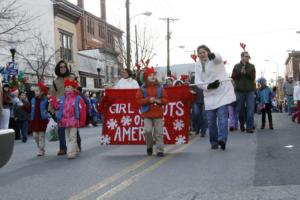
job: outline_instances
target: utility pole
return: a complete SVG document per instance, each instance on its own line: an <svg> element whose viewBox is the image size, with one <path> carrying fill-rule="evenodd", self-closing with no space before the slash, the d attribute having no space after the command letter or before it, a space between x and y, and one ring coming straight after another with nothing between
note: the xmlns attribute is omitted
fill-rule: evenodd
<svg viewBox="0 0 300 200"><path fill-rule="evenodd" d="M129 0L126 0L126 49L127 53L126 60L127 64L126 62L126 68L129 69L130 69L131 65L131 54L130 37L130 13L129 4Z"/></svg>
<svg viewBox="0 0 300 200"><path fill-rule="evenodd" d="M138 46L137 33L137 25L135 25L135 36L136 50L136 66L137 66L139 62L139 59L138 56L139 58L138 53Z"/></svg>
<svg viewBox="0 0 300 200"><path fill-rule="evenodd" d="M171 20L173 22L178 20L180 19L168 18L160 18L160 20L166 20L167 22L167 75L170 76L171 76L170 63L170 38L171 40L170 31L169 25Z"/></svg>

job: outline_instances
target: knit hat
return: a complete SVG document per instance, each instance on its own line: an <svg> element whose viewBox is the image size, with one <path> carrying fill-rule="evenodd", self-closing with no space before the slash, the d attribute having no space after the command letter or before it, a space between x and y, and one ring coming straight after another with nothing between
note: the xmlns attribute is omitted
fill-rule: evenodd
<svg viewBox="0 0 300 200"><path fill-rule="evenodd" d="M9 89L9 84L8 83L4 83L3 85L3 89L4 87L8 87Z"/></svg>
<svg viewBox="0 0 300 200"><path fill-rule="evenodd" d="M180 80L184 82L189 79L189 76L187 75L181 75Z"/></svg>
<svg viewBox="0 0 300 200"><path fill-rule="evenodd" d="M262 85L262 84L266 84L267 82L265 78L262 77L258 79L257 82Z"/></svg>
<svg viewBox="0 0 300 200"><path fill-rule="evenodd" d="M168 76L164 79L167 80L175 81L174 80L176 79L172 78L174 77Z"/></svg>
<svg viewBox="0 0 300 200"><path fill-rule="evenodd" d="M176 80L173 82L173 86L182 85L185 83L181 80Z"/></svg>
<svg viewBox="0 0 300 200"><path fill-rule="evenodd" d="M149 75L152 74L156 73L155 72L155 70L152 66L151 68L147 67L145 69L144 76L144 80L147 80Z"/></svg>
<svg viewBox="0 0 300 200"><path fill-rule="evenodd" d="M64 87L69 86L71 86L76 89L78 88L78 85L77 81L70 79L66 79L64 82Z"/></svg>
<svg viewBox="0 0 300 200"><path fill-rule="evenodd" d="M48 90L46 86L43 82L38 82L38 86L42 92L46 95L48 94Z"/></svg>

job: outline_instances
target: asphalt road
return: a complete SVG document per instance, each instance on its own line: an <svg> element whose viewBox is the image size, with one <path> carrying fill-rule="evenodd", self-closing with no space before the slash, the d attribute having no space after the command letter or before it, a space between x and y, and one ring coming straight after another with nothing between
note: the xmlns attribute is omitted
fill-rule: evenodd
<svg viewBox="0 0 300 200"><path fill-rule="evenodd" d="M66 156L57 156L58 142L46 142L46 157L37 157L35 143L31 137L26 145L16 140L13 156L7 165L0 169L0 200L35 199L45 200L50 199L92 199L141 200L164 199L168 200L177 199L189 200L202 199L206 200L223 199L227 200L244 199L263 200L284 199L289 200L300 199L300 137L299 124L293 124L286 114L274 114L274 124L275 130L259 130L253 134L237 132L230 133L226 151L216 150L211 150L207 137L203 138L193 136L189 144L178 146L171 145L167 146L167 154L164 158L150 157L146 156L145 146L102 146L98 143L101 127L81 129L82 143L82 152L79 158L74 160L67 160Z"/></svg>

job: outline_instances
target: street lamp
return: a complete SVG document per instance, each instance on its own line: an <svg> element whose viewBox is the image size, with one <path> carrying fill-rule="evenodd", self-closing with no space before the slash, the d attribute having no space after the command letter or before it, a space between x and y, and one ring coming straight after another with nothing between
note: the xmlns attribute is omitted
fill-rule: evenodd
<svg viewBox="0 0 300 200"><path fill-rule="evenodd" d="M266 59L264 60L267 62L271 62L275 64L276 66L276 86L277 84L277 83L279 75L279 64L276 62L272 60Z"/></svg>
<svg viewBox="0 0 300 200"><path fill-rule="evenodd" d="M170 50L168 50L167 63L167 76L171 76L170 63ZM176 46L172 48L171 49L171 50L175 48L185 49L184 48L186 47L183 45L178 45L180 46Z"/></svg>
<svg viewBox="0 0 300 200"><path fill-rule="evenodd" d="M101 77L100 76L101 68L97 68L98 76L99 89L100 87L101 89Z"/></svg>
<svg viewBox="0 0 300 200"><path fill-rule="evenodd" d="M147 12L139 13L131 17L130 16L130 20L131 20L136 17L140 15L151 16L152 14L152 12L146 11Z"/></svg>
<svg viewBox="0 0 300 200"><path fill-rule="evenodd" d="M98 80L99 88L101 88L101 83L102 85L101 80L101 75L100 77L101 69L101 64L98 58L97 60L96 68L97 70L98 76Z"/></svg>
<svg viewBox="0 0 300 200"><path fill-rule="evenodd" d="M135 37L136 51L136 66L137 66L139 62L138 47L137 32L137 27L135 24ZM130 18L131 19L132 19L140 15L151 16L152 14L152 12L145 12L137 14L136 15Z"/></svg>
<svg viewBox="0 0 300 200"><path fill-rule="evenodd" d="M13 64L15 60L16 46L16 42L12 40L12 41L9 42L10 46L10 51L12 58L12 60Z"/></svg>
<svg viewBox="0 0 300 200"><path fill-rule="evenodd" d="M129 0L126 0L126 32L126 51L127 49L126 56L126 61L127 59L126 68L129 69L130 69L131 65L131 52L130 35L130 20L139 15L144 15L149 16L153 13L151 12L145 12L137 14L130 18L130 9Z"/></svg>

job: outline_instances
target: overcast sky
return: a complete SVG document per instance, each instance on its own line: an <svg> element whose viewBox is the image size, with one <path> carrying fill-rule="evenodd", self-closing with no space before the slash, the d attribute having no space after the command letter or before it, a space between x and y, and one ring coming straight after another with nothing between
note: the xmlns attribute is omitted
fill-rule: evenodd
<svg viewBox="0 0 300 200"><path fill-rule="evenodd" d="M213 51L218 52L222 55L223 59L228 61L226 68L230 71L235 63L239 62L242 49L239 45L240 41L244 43L252 58L251 62L256 65L258 75L264 73L267 78L274 77L276 72L276 65L278 64L280 74L283 74L285 61L288 55L287 50L300 50L300 34L296 34L296 30L300 30L300 23L299 19L300 11L300 0L288 0L282 1L276 0L209 0L205 1L201 0L131 0L131 16L150 10L153 14L149 18L141 15L134 18L131 22L131 35L133 39L134 27L135 24L142 29L147 26L148 33L152 35L155 42L155 53L157 54L151 62L152 65L166 66L166 23L158 18L170 17L180 19L169 25L172 35L170 43L171 49L171 64L189 63L193 61L190 57L191 51L195 50L199 44L206 44ZM125 32L125 0L107 0L107 21ZM98 0L85 0L85 9L99 16L100 5ZM180 49L176 47L184 44L185 49ZM69 0L74 3L77 0ZM265 62L266 59L272 62Z"/></svg>

